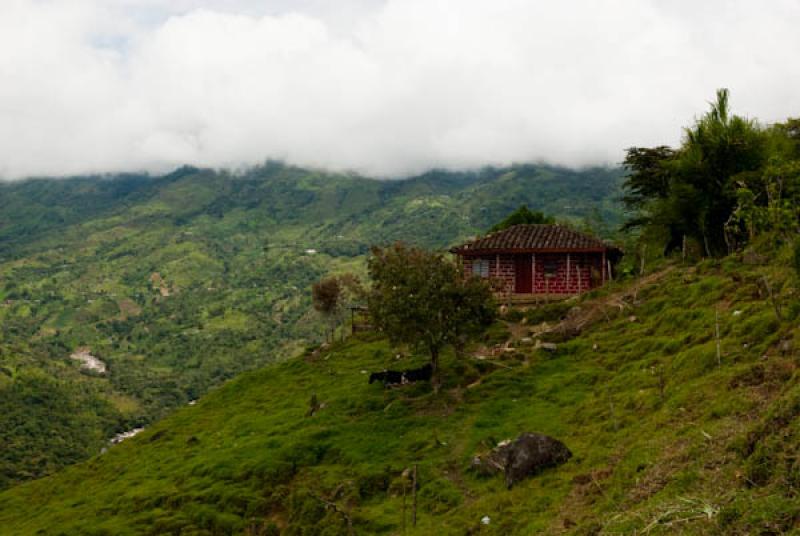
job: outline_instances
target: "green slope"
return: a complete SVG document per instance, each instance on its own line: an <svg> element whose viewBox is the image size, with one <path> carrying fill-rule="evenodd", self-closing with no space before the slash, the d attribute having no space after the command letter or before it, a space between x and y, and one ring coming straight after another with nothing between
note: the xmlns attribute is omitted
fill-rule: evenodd
<svg viewBox="0 0 800 536"><path fill-rule="evenodd" d="M151 422L241 372L290 355L321 336L321 323L309 310L309 286L328 272L363 271L363 258L370 245L402 239L440 249L488 227L523 202L566 219L603 218L609 225L618 222L619 170L593 169L581 171L531 166L458 173L434 172L401 181L383 181L270 164L239 174L184 168L160 178L137 175L30 181L0 185L0 463L0 489L21 480L41 476L99 451L113 434ZM84 346L109 366L106 375L86 373L68 356Z"/></svg>
<svg viewBox="0 0 800 536"><path fill-rule="evenodd" d="M378 337L355 339L238 377L108 452L49 477L0 493L0 524L5 534L279 534L348 534L344 516L322 503L327 499L352 518L355 534L401 534L403 470L419 464L419 524L407 534L634 534L782 534L800 530L800 511L797 500L800 440L800 387L796 351L784 344L797 336L796 277L784 268L789 253L783 250L773 264L745 264L734 258L692 266L671 265L644 281L623 282L584 299L572 313L594 319L553 354L522 345L495 361L445 356L445 388L437 396L422 384L387 391L368 383L365 371L414 365L425 360L420 355L395 359L396 352ZM493 442L525 431L546 432L564 441L575 455L569 462L506 490L500 478L481 479L469 470L471 457ZM784 306L779 320L761 285L766 275ZM317 415L305 416L313 393L325 406ZM506 334L500 325L487 335L486 345L505 340ZM715 335L715 315L719 313L721 360L718 364ZM535 311L528 318L546 318L547 312ZM529 324L517 324L512 331L528 330ZM479 524L483 515L492 518L489 525Z"/></svg>

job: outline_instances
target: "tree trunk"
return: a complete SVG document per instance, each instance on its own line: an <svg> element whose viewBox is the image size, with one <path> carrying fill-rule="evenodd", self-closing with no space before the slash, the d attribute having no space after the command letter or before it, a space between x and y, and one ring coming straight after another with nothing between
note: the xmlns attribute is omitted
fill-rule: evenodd
<svg viewBox="0 0 800 536"><path fill-rule="evenodd" d="M435 392L438 392L440 386L439 369L439 347L430 347L431 362L432 372L432 383Z"/></svg>

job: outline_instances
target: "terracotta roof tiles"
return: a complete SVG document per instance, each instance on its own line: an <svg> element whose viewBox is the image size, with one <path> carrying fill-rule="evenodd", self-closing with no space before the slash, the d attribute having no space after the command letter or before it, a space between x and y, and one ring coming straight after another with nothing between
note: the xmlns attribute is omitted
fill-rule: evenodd
<svg viewBox="0 0 800 536"><path fill-rule="evenodd" d="M540 224L525 224L514 226L476 239L465 243L452 249L452 253L465 254L491 253L515 251L524 252L547 251L551 252L568 251L601 251L608 250L619 251L618 249L605 243L598 239L560 225Z"/></svg>

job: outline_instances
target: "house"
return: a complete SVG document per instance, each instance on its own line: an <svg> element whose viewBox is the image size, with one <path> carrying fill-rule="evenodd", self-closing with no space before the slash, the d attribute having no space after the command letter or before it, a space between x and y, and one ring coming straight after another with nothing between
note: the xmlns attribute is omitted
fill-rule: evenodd
<svg viewBox="0 0 800 536"><path fill-rule="evenodd" d="M581 293L600 286L613 277L614 266L622 256L621 250L598 239L560 225L540 224L523 224L510 227L467 242L450 250L462 259L466 271L472 275L491 279L497 292L518 301L543 297L553 298Z"/></svg>

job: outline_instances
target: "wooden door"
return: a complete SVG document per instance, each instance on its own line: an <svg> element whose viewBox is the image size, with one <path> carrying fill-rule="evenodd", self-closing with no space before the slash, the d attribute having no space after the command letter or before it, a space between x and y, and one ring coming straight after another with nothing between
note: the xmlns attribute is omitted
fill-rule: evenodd
<svg viewBox="0 0 800 536"><path fill-rule="evenodd" d="M515 293L522 294L529 294L533 292L532 283L532 260L530 256L524 255L515 256Z"/></svg>

